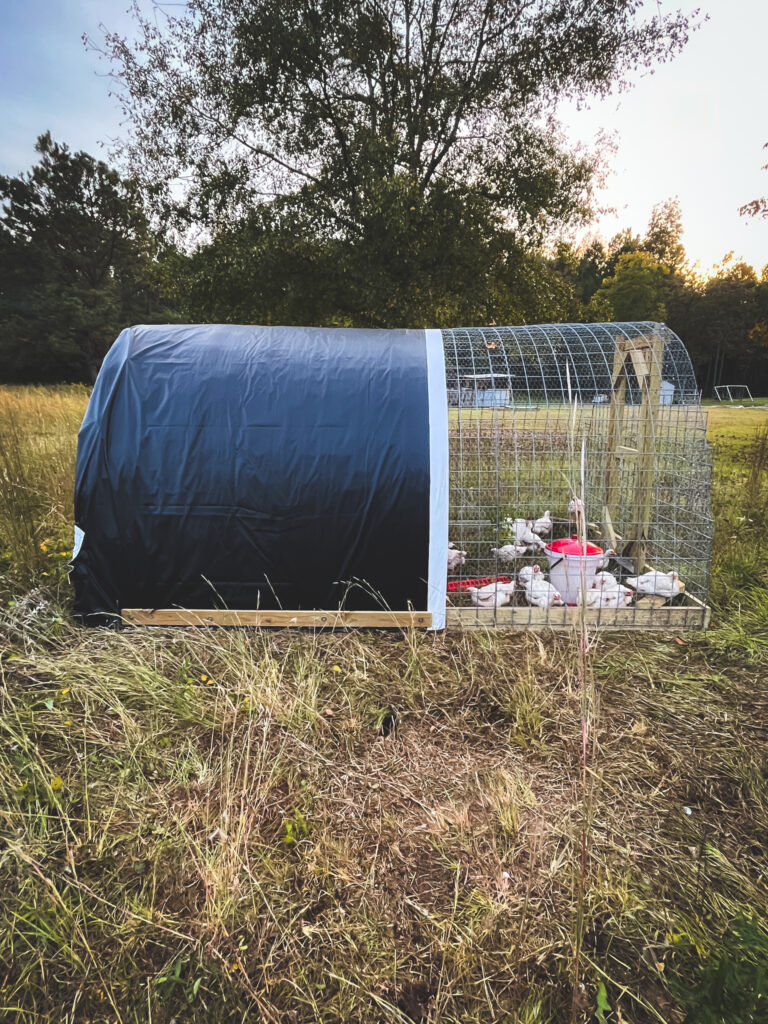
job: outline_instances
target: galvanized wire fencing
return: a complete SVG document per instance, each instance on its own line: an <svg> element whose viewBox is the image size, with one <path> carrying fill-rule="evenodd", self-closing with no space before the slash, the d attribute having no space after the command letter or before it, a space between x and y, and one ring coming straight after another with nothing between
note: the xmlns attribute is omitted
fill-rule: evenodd
<svg viewBox="0 0 768 1024"><path fill-rule="evenodd" d="M710 513L711 455L706 440L706 415L702 409L690 360L681 340L664 325L652 323L604 323L443 330L449 410L450 464L450 540L463 555L449 574L449 619L467 624L566 624L570 615L544 586L522 589L519 574L543 581L555 556L544 547L575 532L575 499L580 495L582 449L584 461L584 504L590 540L606 552L604 567L621 588L618 595L586 595L592 620L602 624L650 627L704 625L713 525ZM603 576L604 588L613 591L613 582Z"/></svg>

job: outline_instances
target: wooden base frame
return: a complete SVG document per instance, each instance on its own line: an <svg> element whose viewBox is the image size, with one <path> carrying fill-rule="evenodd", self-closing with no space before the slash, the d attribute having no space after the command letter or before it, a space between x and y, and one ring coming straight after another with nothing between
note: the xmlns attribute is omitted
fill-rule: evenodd
<svg viewBox="0 0 768 1024"><path fill-rule="evenodd" d="M420 611L320 611L185 609L123 609L122 620L127 624L139 626L231 626L337 628L349 627L366 628L429 628L432 624L432 613Z"/></svg>
<svg viewBox="0 0 768 1024"><path fill-rule="evenodd" d="M586 609L585 614L586 623L589 629L625 630L630 631L705 629L709 626L710 608L687 595L685 604L655 606L652 602L639 599L636 604L627 608ZM471 607L449 608L447 612L447 627L476 628L550 629L555 630L572 629L580 623L580 609L576 607L557 607L542 609L525 606L508 606L496 610Z"/></svg>
<svg viewBox="0 0 768 1024"><path fill-rule="evenodd" d="M122 615L125 624L135 626L176 627L227 627L378 628L423 629L432 626L432 614L427 612L285 611L194 609L124 609ZM686 593L682 603L658 605L654 598L640 598L635 605L628 608L587 609L585 613L589 629L636 630L670 630L703 629L708 627L711 613L708 606ZM575 607L541 609L524 606L510 606L494 610L471 607L447 608L446 628L481 628L546 629L561 630L574 628L580 622L580 610Z"/></svg>

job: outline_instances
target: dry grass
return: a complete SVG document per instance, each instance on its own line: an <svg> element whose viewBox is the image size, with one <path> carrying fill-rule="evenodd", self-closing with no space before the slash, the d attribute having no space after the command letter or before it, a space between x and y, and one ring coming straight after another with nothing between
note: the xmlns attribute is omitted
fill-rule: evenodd
<svg viewBox="0 0 768 1024"><path fill-rule="evenodd" d="M602 636L593 651L592 804L585 809L581 777L582 710L571 638L525 634L318 634L281 631L83 631L70 624L62 599L62 555L38 547L47 508L66 523L67 437L50 442L65 476L45 478L24 440L23 479L39 481L28 527L42 559L37 567L9 554L0 624L0 1019L12 1021L176 1022L555 1022L571 1018L575 941L584 920L575 1018L635 1022L762 1021L760 991L767 967L768 702L764 583L750 576L736 612L732 596L746 547L758 546L768 524L752 521L766 503L766 473L754 470L756 449L720 468L717 505L722 522L716 555L720 625L705 637ZM581 837L588 837L582 901L578 899ZM62 430L75 416L66 393L60 406Z"/></svg>
<svg viewBox="0 0 768 1024"><path fill-rule="evenodd" d="M6 566L6 574L18 585L32 584L40 574L50 570L45 556L52 550L71 551L75 459L77 432L87 404L89 390L84 386L50 387L0 387L0 557Z"/></svg>
<svg viewBox="0 0 768 1024"><path fill-rule="evenodd" d="M707 408L708 420L708 438L710 442L719 445L730 442L732 444L744 444L757 431L765 428L768 423L768 399L765 406L754 408L737 408L727 405L718 404Z"/></svg>

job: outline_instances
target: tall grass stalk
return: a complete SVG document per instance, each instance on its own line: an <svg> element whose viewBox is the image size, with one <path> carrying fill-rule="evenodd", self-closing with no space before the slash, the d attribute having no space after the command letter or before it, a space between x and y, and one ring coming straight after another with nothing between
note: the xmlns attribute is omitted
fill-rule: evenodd
<svg viewBox="0 0 768 1024"><path fill-rule="evenodd" d="M585 1003L582 976L582 951L585 928L585 901L588 866L589 838L596 796L594 780L597 776L590 764L590 744L593 763L596 750L592 732L597 712L597 698L591 656L592 647L587 624L586 607L587 582L586 559L580 560L580 584L577 617L572 636L573 661L576 669L576 690L578 695L580 716L579 783L580 820L578 842L578 864L576 870L576 888L570 1021L575 1022L583 1010ZM588 529L587 511L589 496L586 487L586 437L578 397L572 394L569 369L566 363L568 397L571 408L567 433L570 467L578 466L578 472L569 482L570 495L575 507L576 534L583 553L587 551Z"/></svg>

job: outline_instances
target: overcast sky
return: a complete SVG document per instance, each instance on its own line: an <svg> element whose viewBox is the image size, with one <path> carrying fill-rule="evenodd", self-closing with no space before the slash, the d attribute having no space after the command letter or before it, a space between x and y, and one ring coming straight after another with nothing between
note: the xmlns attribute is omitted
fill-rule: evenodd
<svg viewBox="0 0 768 1024"><path fill-rule="evenodd" d="M601 130L613 133L617 149L601 204L617 208L615 214L602 216L595 229L608 237L624 226L643 232L654 203L677 195L682 205L686 250L706 270L730 251L760 269L768 262L768 223L739 218L738 206L768 191L768 172L760 169L768 160L768 94L768 0L701 0L700 6L711 15L674 62L639 80L633 90L580 111L570 106L561 111L569 138L589 144ZM84 51L82 33L98 39L100 21L110 28L129 28L128 0L8 0L0 17L0 172L16 174L34 162L34 139L48 128L57 140L104 157L103 145L120 133L119 114L96 54ZM678 6L691 10L696 4L659 0L662 11Z"/></svg>

